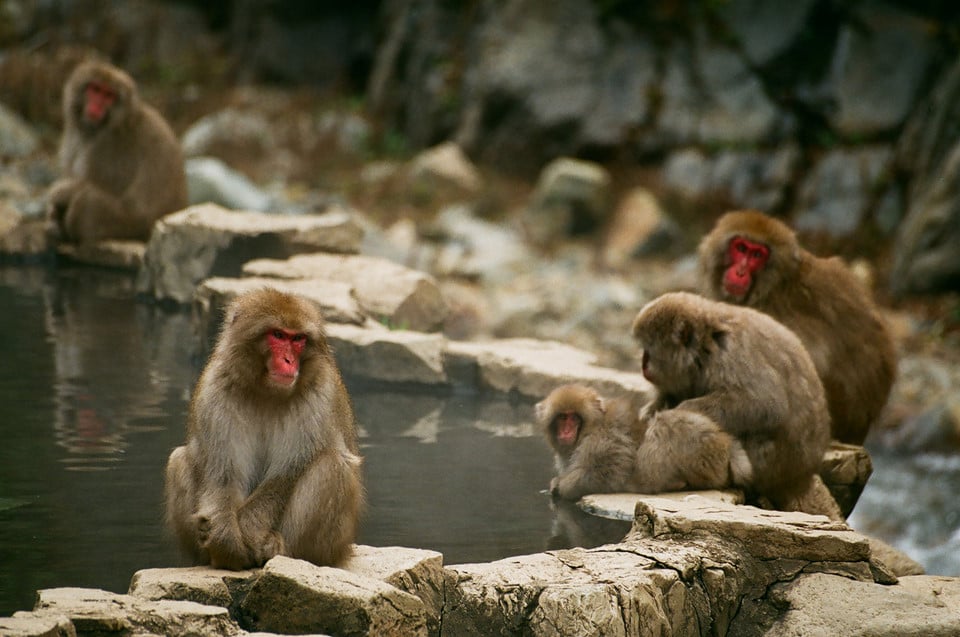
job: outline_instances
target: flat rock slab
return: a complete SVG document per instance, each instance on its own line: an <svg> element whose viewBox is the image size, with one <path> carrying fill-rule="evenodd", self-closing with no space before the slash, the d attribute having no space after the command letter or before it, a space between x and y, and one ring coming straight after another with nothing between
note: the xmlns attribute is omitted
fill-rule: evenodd
<svg viewBox="0 0 960 637"><path fill-rule="evenodd" d="M358 303L368 315L394 328L428 332L438 330L450 310L435 280L431 275L395 263L379 257L314 253L295 256L285 260L259 259L247 263L243 268L244 275L285 279L327 279L349 284Z"/></svg>
<svg viewBox="0 0 960 637"><path fill-rule="evenodd" d="M201 204L161 218L155 225L147 246L137 285L140 292L161 300L167 300L182 304L190 302L195 288L201 280L215 276L239 276L244 263L255 258L284 259L299 253L323 251L345 253L358 252L363 231L351 215L343 210L319 215L284 215L229 210L213 204Z"/></svg>
<svg viewBox="0 0 960 637"><path fill-rule="evenodd" d="M200 566L195 567L143 569L134 573L128 591L130 595L149 600L166 600L189 601L201 604L231 608L237 600L237 591L257 576L257 570L233 571Z"/></svg>
<svg viewBox="0 0 960 637"><path fill-rule="evenodd" d="M447 342L443 335L382 328L372 328L343 324L328 324L327 329L328 339L334 350L337 362L344 374L353 375L370 380L395 383L412 383L430 385L446 384L448 379L443 366L443 353Z"/></svg>
<svg viewBox="0 0 960 637"><path fill-rule="evenodd" d="M268 561L242 603L240 610L246 624L257 630L287 634L300 634L310 632L327 632L338 635L427 635L426 614L423 602L416 596L402 591L382 581L337 568L316 566L306 561L277 556Z"/></svg>
<svg viewBox="0 0 960 637"><path fill-rule="evenodd" d="M68 616L79 635L140 634L153 634L173 637L216 634L229 635L237 634L241 628L231 619L227 608L203 605L186 601L154 601L128 595L122 595L96 589L68 588L40 589L34 612Z"/></svg>
<svg viewBox="0 0 960 637"><path fill-rule="evenodd" d="M611 519L630 521L634 520L638 502L652 496L632 493L610 493L606 494L593 494L582 497L577 504L581 509L590 514ZM696 498L730 504L743 504L744 497L742 492L735 490L722 491L718 490L706 490L704 491L688 491L664 493L655 496L668 500L685 500L691 498Z"/></svg>
<svg viewBox="0 0 960 637"><path fill-rule="evenodd" d="M26 612L20 611L9 617L0 618L0 635L7 637L77 637L76 629L68 617L54 614Z"/></svg>
<svg viewBox="0 0 960 637"><path fill-rule="evenodd" d="M773 586L770 597L787 610L765 634L769 637L856 635L864 637L900 637L904 635L931 637L944 637L960 635L960 579L934 576L911 576L901 578L896 586L878 586L824 574L802 575L793 582Z"/></svg>
<svg viewBox="0 0 960 637"><path fill-rule="evenodd" d="M620 371L595 365L597 360L594 354L558 342L521 338L479 342L449 342L448 358L461 364L470 363L477 366L480 383L486 387L505 392L515 391L527 396L543 398L559 385L571 382L587 383L606 397L648 395L653 388L641 374Z"/></svg>

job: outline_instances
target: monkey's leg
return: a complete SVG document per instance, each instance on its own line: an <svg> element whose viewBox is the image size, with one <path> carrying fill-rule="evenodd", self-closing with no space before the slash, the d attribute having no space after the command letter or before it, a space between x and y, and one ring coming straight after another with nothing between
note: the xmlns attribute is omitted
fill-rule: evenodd
<svg viewBox="0 0 960 637"><path fill-rule="evenodd" d="M211 566L239 570L257 566L242 536L238 519L238 512L242 498L240 491L234 484L224 487L213 487L207 486L200 492L197 510L195 516L201 548L209 554Z"/></svg>
<svg viewBox="0 0 960 637"><path fill-rule="evenodd" d="M644 438L637 452L637 461L634 486L639 492L654 493L687 489L724 488L730 486L731 460L731 437L720 429L714 421L700 414L679 409L659 411L652 418Z"/></svg>
<svg viewBox="0 0 960 637"><path fill-rule="evenodd" d="M583 439L572 456L567 470L555 478L551 483L551 492L555 495L568 500L576 500L585 495L593 493L609 493L627 490L634 471L634 452L632 443L626 436L610 431L598 431Z"/></svg>
<svg viewBox="0 0 960 637"><path fill-rule="evenodd" d="M832 520L841 522L845 521L839 506L820 476L813 473L807 487L794 495L774 502L777 509L788 511L799 511L816 515L824 515Z"/></svg>
<svg viewBox="0 0 960 637"><path fill-rule="evenodd" d="M62 227L65 239L81 243L95 242L107 238L123 239L141 236L142 224L137 219L135 212L128 209L122 200L88 182L83 182L72 199L64 217Z"/></svg>
<svg viewBox="0 0 960 637"><path fill-rule="evenodd" d="M165 500L165 512L167 525L174 533L182 552L196 564L209 563L209 556L202 548L196 518L198 499L197 488L193 477L192 464L189 460L189 453L186 446L179 446L171 453L166 467L164 492Z"/></svg>
<svg viewBox="0 0 960 637"><path fill-rule="evenodd" d="M361 458L343 449L323 451L297 482L292 492L281 522L280 531L290 555L307 560L319 565L336 565L349 555L358 530L360 514L363 506L364 495L361 477Z"/></svg>

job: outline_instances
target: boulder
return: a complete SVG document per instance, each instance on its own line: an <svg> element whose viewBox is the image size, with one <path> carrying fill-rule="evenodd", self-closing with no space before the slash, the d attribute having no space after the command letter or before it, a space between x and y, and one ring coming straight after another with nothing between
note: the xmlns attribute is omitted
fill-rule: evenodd
<svg viewBox="0 0 960 637"><path fill-rule="evenodd" d="M245 595L245 590L256 576L257 571L231 571L199 566L179 568L156 568L140 570L134 573L128 591L129 595L148 600L164 600L187 601L210 606L217 606L229 609L234 608Z"/></svg>
<svg viewBox="0 0 960 637"><path fill-rule="evenodd" d="M677 251L681 245L682 235L679 225L664 213L656 197L645 188L637 187L626 193L616 207L603 249L603 260L606 265L615 268L623 266L635 257L647 256Z"/></svg>
<svg viewBox="0 0 960 637"><path fill-rule="evenodd" d="M871 457L864 447L832 441L824 455L820 471L820 475L836 501L844 517L849 516L857 502L873 470Z"/></svg>
<svg viewBox="0 0 960 637"><path fill-rule="evenodd" d="M163 218L155 225L146 249L143 266L138 275L137 287L139 292L160 300L168 300L181 305L190 302L197 284L204 279L214 276L238 276L244 263L255 258L287 258L297 253L323 251L356 253L363 233L347 211L336 211L319 215L275 215L253 212L230 211L212 204L191 207Z"/></svg>
<svg viewBox="0 0 960 637"><path fill-rule="evenodd" d="M479 171L455 142L446 142L421 152L411 160L408 169L409 188L414 196L428 196L473 197L480 193L483 186L483 181Z"/></svg>
<svg viewBox="0 0 960 637"><path fill-rule="evenodd" d="M295 256L286 260L256 259L244 265L242 271L245 276L272 277L283 279L326 279L345 283L351 286L353 295L365 313L393 328L423 331L434 331L442 325L448 311L446 303L434 278L428 274L396 264L386 259L359 255L339 255L315 253Z"/></svg>
<svg viewBox="0 0 960 637"><path fill-rule="evenodd" d="M22 158L34 153L39 147L39 140L36 133L24 119L5 105L0 102L0 156L14 158Z"/></svg>
<svg viewBox="0 0 960 637"><path fill-rule="evenodd" d="M185 165L189 204L213 203L234 210L248 210L266 212L276 208L278 204L273 197L255 185L244 175L230 168L221 160L210 157L197 157L186 160Z"/></svg>
<svg viewBox="0 0 960 637"><path fill-rule="evenodd" d="M816 573L800 576L795 581L773 585L770 594L770 599L785 611L764 634L768 637L782 637L798 635L857 635L865 637L897 637L905 635L921 635L928 637L960 635L960 579L926 576L902 577L896 586L874 586L866 582Z"/></svg>
<svg viewBox="0 0 960 637"><path fill-rule="evenodd" d="M880 179L893 158L891 148L884 146L871 146L854 149L843 149L830 151L817 162L800 188L794 224L798 230L810 232L823 232L834 238L843 238L853 236L860 228Z"/></svg>
<svg viewBox="0 0 960 637"><path fill-rule="evenodd" d="M124 634L152 634L173 637L196 635L233 635L240 631L239 626L231 619L227 608L204 605L187 601L155 601L94 589L72 588L55 588L39 590L34 613L48 615L69 617L79 635Z"/></svg>
<svg viewBox="0 0 960 637"><path fill-rule="evenodd" d="M609 212L611 180L609 173L599 164L571 158L562 157L553 161L542 170L529 203L524 211L522 220L528 236L537 244L548 245L569 235L595 229L605 221Z"/></svg>
<svg viewBox="0 0 960 637"><path fill-rule="evenodd" d="M385 328L368 328L345 324L328 324L327 335L342 373L373 381L434 385L447 383L448 378L444 369L443 356L446 341L442 335L402 330L389 330Z"/></svg>
<svg viewBox="0 0 960 637"><path fill-rule="evenodd" d="M0 633L6 637L77 637L77 632L72 622L67 616L47 613L33 613L20 611L9 617L0 618Z"/></svg>
<svg viewBox="0 0 960 637"><path fill-rule="evenodd" d="M305 561L278 556L267 562L239 608L247 625L256 630L286 634L321 632L344 636L377 635L427 635L426 612L423 602L416 596L398 589L380 580L337 568L317 566Z"/></svg>
<svg viewBox="0 0 960 637"><path fill-rule="evenodd" d="M37 258L47 253L50 248L50 244L45 231L45 221L41 218L27 217L6 202L0 201L0 255L18 258Z"/></svg>

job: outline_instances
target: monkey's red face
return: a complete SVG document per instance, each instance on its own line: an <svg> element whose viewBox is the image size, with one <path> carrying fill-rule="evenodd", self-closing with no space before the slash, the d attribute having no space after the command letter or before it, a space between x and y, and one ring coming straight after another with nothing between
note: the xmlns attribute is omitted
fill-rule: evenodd
<svg viewBox="0 0 960 637"><path fill-rule="evenodd" d="M88 123L98 125L105 120L117 97L117 93L108 85L102 82L92 81L85 86L84 93L84 102L83 117Z"/></svg>
<svg viewBox="0 0 960 637"><path fill-rule="evenodd" d="M582 422L580 415L573 411L559 412L553 420L553 428L555 437L557 444L563 447L571 447L576 444Z"/></svg>
<svg viewBox="0 0 960 637"><path fill-rule="evenodd" d="M300 357L307 343L307 338L305 334L277 328L268 332L265 337L269 350L269 355L267 366L269 383L280 388L290 388L296 383L300 369Z"/></svg>
<svg viewBox="0 0 960 637"><path fill-rule="evenodd" d="M727 261L728 265L723 278L723 287L725 292L738 301L742 301L749 292L753 283L753 278L756 273L763 269L770 255L770 250L767 245L751 241L743 237L737 236L730 240L728 247Z"/></svg>

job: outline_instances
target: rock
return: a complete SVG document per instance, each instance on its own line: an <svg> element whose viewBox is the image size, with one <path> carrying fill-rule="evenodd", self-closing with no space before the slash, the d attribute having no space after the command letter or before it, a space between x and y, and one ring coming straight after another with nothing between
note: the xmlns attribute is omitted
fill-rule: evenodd
<svg viewBox="0 0 960 637"><path fill-rule="evenodd" d="M105 240L92 244L59 244L56 251L59 257L75 262L90 265L134 271L139 270L142 266L146 249L146 244L140 241L128 240Z"/></svg>
<svg viewBox="0 0 960 637"><path fill-rule="evenodd" d="M0 103L0 156L15 158L21 158L32 154L39 148L39 142L37 136L28 123L2 103Z"/></svg>
<svg viewBox="0 0 960 637"><path fill-rule="evenodd" d="M204 116L196 121L182 136L183 151L186 157L195 157L205 155L217 155L225 152L229 154L240 152L255 154L263 154L274 148L276 144L273 132L274 127L263 114L231 108Z"/></svg>
<svg viewBox="0 0 960 637"><path fill-rule="evenodd" d="M258 571L231 571L199 566L198 567L145 569L134 572L127 594L147 600L166 600L187 601L210 606L217 606L230 609L236 606L245 594L245 590L258 575Z"/></svg>
<svg viewBox="0 0 960 637"><path fill-rule="evenodd" d="M337 281L349 284L357 301L366 313L393 328L420 331L434 331L441 326L449 310L433 276L394 263L382 258L356 255L307 254L295 256L284 261L261 259L251 261L242 268L246 276L271 277L286 279L310 278Z"/></svg>
<svg viewBox="0 0 960 637"><path fill-rule="evenodd" d="M560 343L527 339L502 339L488 342L449 342L447 350L448 365L460 369L473 368L480 386L504 392L515 392L540 399L562 383L576 381L589 384L607 397L647 395L652 389L642 374L623 372L593 365L597 358L592 354Z"/></svg>
<svg viewBox="0 0 960 637"><path fill-rule="evenodd" d="M960 195L957 191L957 185L960 181L960 143L956 143L951 149L942 164L931 168L931 178L925 177L918 190L912 197L906 217L898 230L895 238L890 286L894 295L915 294L957 289L960 276L960 253L955 248L960 238Z"/></svg>
<svg viewBox="0 0 960 637"><path fill-rule="evenodd" d="M560 158L553 161L542 170L529 204L524 211L522 220L528 236L537 244L548 245L566 236L594 229L605 220L609 212L611 179L605 168L595 163L569 158Z"/></svg>
<svg viewBox="0 0 960 637"><path fill-rule="evenodd" d="M68 617L80 635L119 634L154 634L172 637L216 634L231 635L239 633L239 626L231 619L227 609L184 601L155 601L93 589L71 588L55 588L39 590L34 613Z"/></svg>
<svg viewBox="0 0 960 637"><path fill-rule="evenodd" d="M734 208L749 208L767 211L775 210L784 203L788 191L793 185L800 162L800 151L796 145L787 143L774 151L753 150L749 151L725 150L711 156L698 149L684 149L669 154L664 167L664 180L670 192L695 203L704 203L720 200Z"/></svg>
<svg viewBox="0 0 960 637"><path fill-rule="evenodd" d="M430 231L442 237L445 243L425 265L437 275L477 280L490 284L508 281L515 276L517 271L531 267L536 259L520 234L504 224L494 223L475 217L466 206L455 206L445 207L431 224Z"/></svg>
<svg viewBox="0 0 960 637"><path fill-rule="evenodd" d="M735 51L712 40L703 24L696 24L693 44L673 42L666 49L666 67L661 85L662 101L654 132L656 140L640 139L641 146L680 145L690 143L730 143L753 144L770 141L783 127L782 116L767 96L760 81Z"/></svg>
<svg viewBox="0 0 960 637"><path fill-rule="evenodd" d="M376 579L336 568L316 566L306 561L277 556L266 564L241 605L240 611L252 628L263 631L290 634L313 632L327 632L338 635L427 635L426 614L423 602L417 597Z"/></svg>
<svg viewBox="0 0 960 637"><path fill-rule="evenodd" d="M20 611L16 613L11 617L0 618L0 633L6 637L77 637L76 629L67 616L44 613L29 613Z"/></svg>
<svg viewBox="0 0 960 637"><path fill-rule="evenodd" d="M589 514L607 518L629 521L634 521L638 502L649 496L641 494L625 493L609 493L607 494L593 494L584 496L576 503L580 508ZM684 500L692 498L697 498L732 504L744 504L744 496L742 492L735 490L721 491L713 490L703 491L683 491L658 494L659 497L669 500Z"/></svg>
<svg viewBox="0 0 960 637"><path fill-rule="evenodd" d="M439 196L475 197L483 188L483 181L479 172L455 142L446 142L422 152L411 160L409 166L409 187L413 193L422 193L430 197Z"/></svg>
<svg viewBox="0 0 960 637"><path fill-rule="evenodd" d="M446 384L448 380L443 363L443 354L446 341L441 335L401 330L373 329L344 324L328 324L327 329L328 339L333 348L336 359L343 373L374 381L401 383L416 383L429 385Z"/></svg>
<svg viewBox="0 0 960 637"><path fill-rule="evenodd" d="M212 157L194 157L185 161L188 193L188 200L191 205L209 203L235 210L248 210L264 212L275 210L279 204L271 195L263 191L242 174L230 168L220 160Z"/></svg>
<svg viewBox="0 0 960 637"><path fill-rule="evenodd" d="M348 212L337 211L319 215L302 215L292 216L230 211L212 204L194 206L165 217L156 224L149 240L137 283L138 291L160 300L168 300L181 304L191 301L196 285L204 279L214 276L239 276L244 262L256 258L286 258L301 252L328 251L344 253L356 252L361 239L361 231Z"/></svg>
<svg viewBox="0 0 960 637"><path fill-rule="evenodd" d="M51 247L45 231L45 221L23 215L7 203L0 201L0 255L22 258L40 257L48 252Z"/></svg>
<svg viewBox="0 0 960 637"><path fill-rule="evenodd" d="M665 215L656 197L645 188L639 187L631 190L621 199L615 211L603 250L603 261L609 267L616 268L621 267L634 257L661 254L677 248L682 238L682 234L678 225L669 217Z"/></svg>
<svg viewBox="0 0 960 637"><path fill-rule="evenodd" d="M865 217L871 197L884 170L891 161L892 153L888 147L877 146L850 150L835 150L830 152L817 163L800 189L794 224L798 230L810 232L824 232L834 238L844 238L853 235L859 228Z"/></svg>
<svg viewBox="0 0 960 637"><path fill-rule="evenodd" d="M872 461L868 452L863 447L832 441L824 455L820 471L820 475L836 501L844 517L848 517L857 502L873 470Z"/></svg>
<svg viewBox="0 0 960 637"><path fill-rule="evenodd" d="M903 577L896 586L873 586L865 582L830 576L826 574L810 574L801 576L792 582L775 585L770 594L775 603L785 609L784 614L763 634L769 637L801 635L860 635L874 637L892 637L905 635L946 636L960 634L960 582L955 578L924 576Z"/></svg>
<svg viewBox="0 0 960 637"><path fill-rule="evenodd" d="M848 136L868 136L889 131L900 125L912 109L933 61L936 47L932 23L909 13L880 3L870 3L858 7L855 24L844 25L838 38L831 73L832 86L837 107L831 118L832 125L842 134Z"/></svg>
<svg viewBox="0 0 960 637"><path fill-rule="evenodd" d="M733 33L739 42L746 57L752 66L763 67L788 50L800 39L816 2L815 0L802 0L779 6L775 6L762 0L732 0L717 7L720 19Z"/></svg>
<svg viewBox="0 0 960 637"><path fill-rule="evenodd" d="M426 613L427 631L429 635L436 636L440 635L441 615L444 598L445 582L451 578L451 574L443 569L443 554L434 551L397 547L377 547L357 545L352 556L340 568L361 576L382 581L419 598L423 602Z"/></svg>

